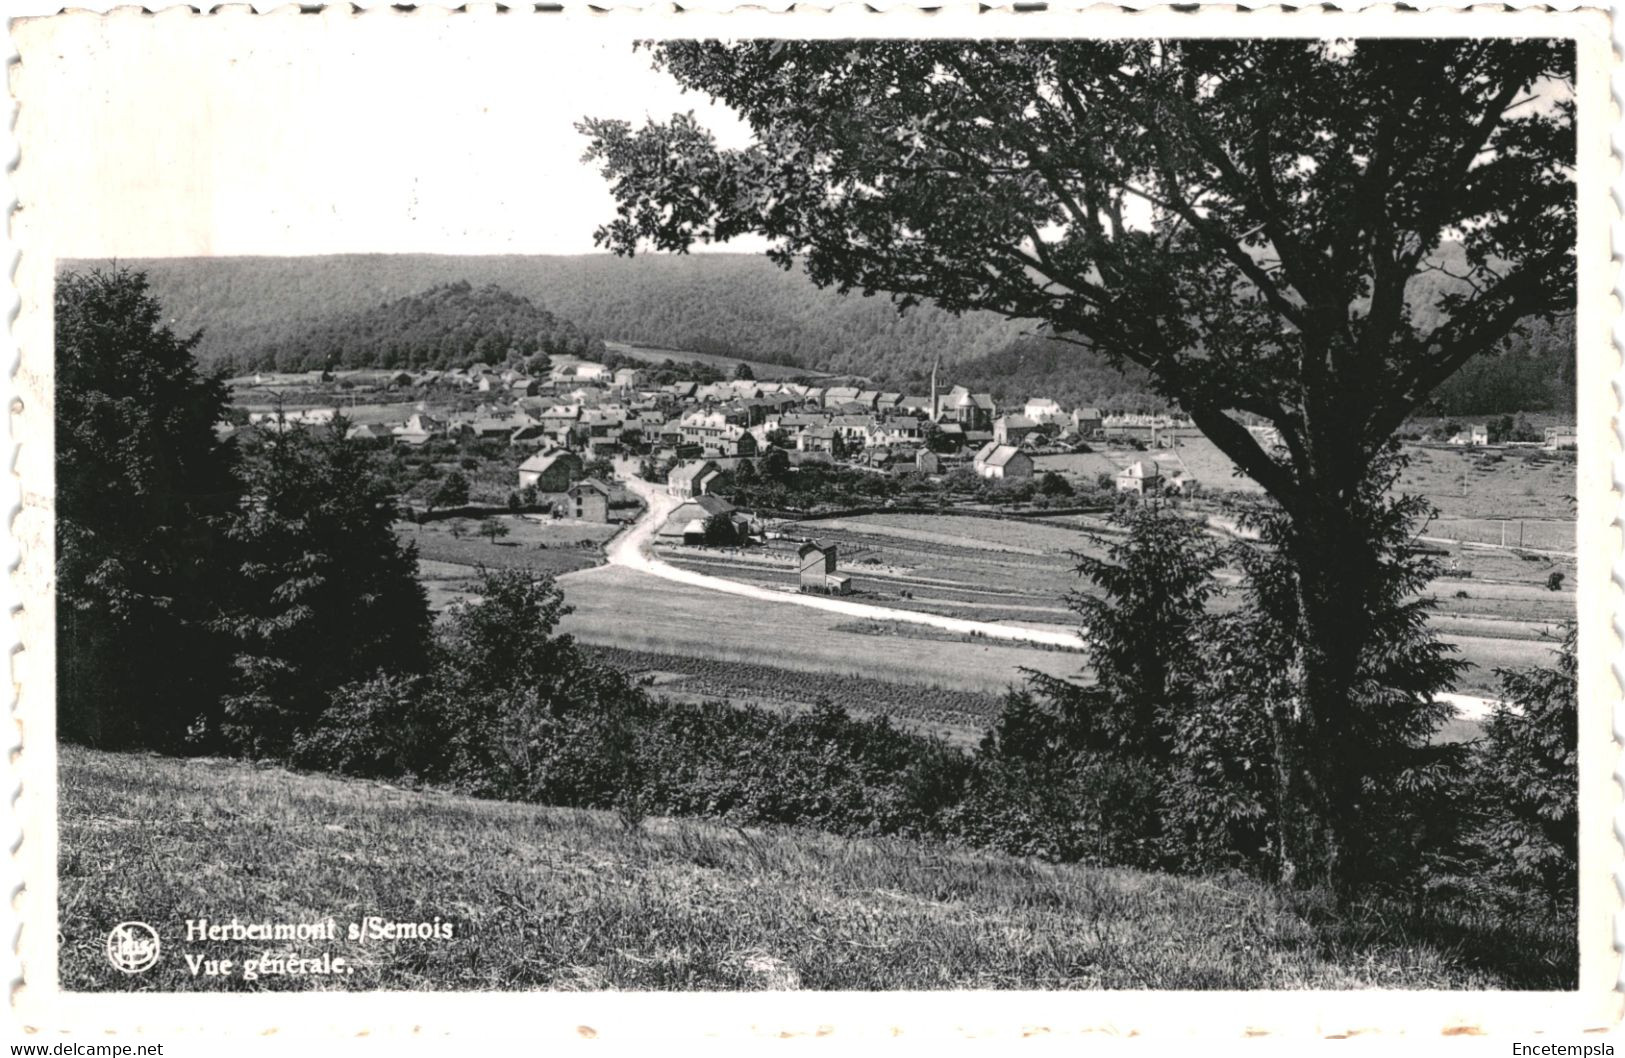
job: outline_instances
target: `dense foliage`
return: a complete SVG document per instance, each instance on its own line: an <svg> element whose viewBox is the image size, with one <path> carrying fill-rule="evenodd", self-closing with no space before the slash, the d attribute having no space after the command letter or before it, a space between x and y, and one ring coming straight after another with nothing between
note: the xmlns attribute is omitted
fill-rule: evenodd
<svg viewBox="0 0 1625 1058"><path fill-rule="evenodd" d="M372 671L409 672L420 665L428 634L428 612L412 552L396 543L393 489L380 472L380 455L370 444L346 440L342 419L327 430L245 434L246 444L216 442L213 426L224 417L224 388L196 372L191 345L159 322L159 309L139 272L65 273L58 287L58 712L62 737L97 744L176 750L230 748L256 754L281 754L340 684Z"/></svg>
<svg viewBox="0 0 1625 1058"><path fill-rule="evenodd" d="M101 746L178 745L189 722L222 693L221 647L206 631L224 564L220 546L220 523L235 510L240 488L233 475L233 448L216 440L213 428L227 401L220 381L200 375L193 358L194 339L182 339L161 323L159 308L140 273L124 270L61 274L55 292L58 717L61 736Z"/></svg>
<svg viewBox="0 0 1625 1058"><path fill-rule="evenodd" d="M381 299L405 299L436 286L465 282L476 288L494 285L570 321L584 333L606 339L891 379L923 378L936 354L949 363L998 352L1030 328L988 313L952 314L925 308L902 319L882 300L840 297L754 256L725 254L627 260L605 254L585 256L333 256L294 258L152 259L134 263L150 276L153 291L177 327L203 330L197 353L205 363L239 363L243 354L259 348L294 348L323 327L380 310Z"/></svg>
<svg viewBox="0 0 1625 1058"><path fill-rule="evenodd" d="M427 644L429 621L426 599L418 581L415 550L399 541L392 528L397 516L394 493L371 448L345 439L347 424L342 418L317 431L295 428L267 436L246 453L243 473L248 501L227 532L235 574L219 625L233 642L237 675L220 733L235 746L254 755L280 755L325 706L330 689L376 671L405 674L419 667Z"/></svg>
<svg viewBox="0 0 1625 1058"><path fill-rule="evenodd" d="M602 342L526 299L494 285L473 286L464 280L440 285L360 311L346 312L294 333L233 350L230 362L241 370L270 369L289 371L369 367L447 369L482 362L493 365L513 361L545 368L547 354L602 356Z"/></svg>
<svg viewBox="0 0 1625 1058"><path fill-rule="evenodd" d="M1482 747L1475 763L1477 828L1473 836L1479 853L1476 890L1504 908L1572 916L1578 902L1578 794L1577 775L1578 719L1576 626L1570 623L1556 651L1556 664L1550 667L1500 671L1503 698L1487 722Z"/></svg>

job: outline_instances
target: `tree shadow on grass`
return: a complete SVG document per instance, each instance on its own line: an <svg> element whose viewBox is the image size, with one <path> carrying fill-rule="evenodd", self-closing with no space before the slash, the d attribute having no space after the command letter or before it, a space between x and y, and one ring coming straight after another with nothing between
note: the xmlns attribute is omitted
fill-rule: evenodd
<svg viewBox="0 0 1625 1058"><path fill-rule="evenodd" d="M1550 908L1548 918L1531 911L1503 914L1488 906L1470 907L1454 902L1427 905L1389 900L1369 899L1346 908L1341 914L1318 910L1308 915L1324 948L1358 951L1384 948L1433 952L1450 966L1492 979L1491 987L1520 991L1572 991L1578 987L1579 952L1577 915L1573 909Z"/></svg>

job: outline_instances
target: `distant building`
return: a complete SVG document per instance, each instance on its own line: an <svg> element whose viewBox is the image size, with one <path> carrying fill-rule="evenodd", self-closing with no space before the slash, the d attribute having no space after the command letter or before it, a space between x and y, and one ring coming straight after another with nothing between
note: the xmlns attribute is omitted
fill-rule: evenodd
<svg viewBox="0 0 1625 1058"><path fill-rule="evenodd" d="M837 544L821 545L815 541L802 544L797 552L800 567L799 582L801 590L843 595L850 593L850 578L837 572Z"/></svg>
<svg viewBox="0 0 1625 1058"><path fill-rule="evenodd" d="M1140 460L1121 470L1116 477L1117 491L1141 494L1155 493L1160 490L1162 483L1162 472L1157 463L1150 460Z"/></svg>
<svg viewBox="0 0 1625 1058"><path fill-rule="evenodd" d="M996 407L990 393L972 393L962 386L956 386L940 399L940 419L955 422L968 432L991 430Z"/></svg>
<svg viewBox="0 0 1625 1058"><path fill-rule="evenodd" d="M582 460L574 453L561 448L532 455L518 466L518 484L521 489L533 487L539 492L557 493L564 492L581 476L583 467Z"/></svg>
<svg viewBox="0 0 1625 1058"><path fill-rule="evenodd" d="M1038 423L1022 415L1003 415L993 422L993 435L995 442L1001 445L1018 445L1037 428Z"/></svg>
<svg viewBox="0 0 1625 1058"><path fill-rule="evenodd" d="M973 469L982 478L1016 480L1031 479L1034 466L1031 456L1012 445L990 441L979 450L973 460Z"/></svg>
<svg viewBox="0 0 1625 1058"><path fill-rule="evenodd" d="M1577 429L1572 425L1560 425L1545 428L1543 447L1549 450L1570 449L1578 448Z"/></svg>
<svg viewBox="0 0 1625 1058"><path fill-rule="evenodd" d="M686 499L706 494L708 487L720 474L719 464L713 460L701 460L681 464L670 471L667 478L667 491L669 495Z"/></svg>
<svg viewBox="0 0 1625 1058"><path fill-rule="evenodd" d="M685 541L697 521L702 538L704 522L717 513L732 514L734 507L720 497L706 495L695 497L686 501L673 510L656 534L656 538L664 542Z"/></svg>
<svg viewBox="0 0 1625 1058"><path fill-rule="evenodd" d="M1035 398L1027 401L1023 411L1024 417L1039 424L1064 421L1067 417L1057 401L1047 398Z"/></svg>
<svg viewBox="0 0 1625 1058"><path fill-rule="evenodd" d="M1189 496L1195 495L1198 490L1198 483L1196 478L1190 474L1180 456L1173 452L1160 452L1151 458L1161 474L1160 488L1163 494Z"/></svg>
<svg viewBox="0 0 1625 1058"><path fill-rule="evenodd" d="M574 517L578 520L597 522L608 522L611 496L611 488L600 480L588 478L580 481L570 487L567 492Z"/></svg>
<svg viewBox="0 0 1625 1058"><path fill-rule="evenodd" d="M840 432L837 428L827 425L819 425L804 430L796 437L796 447L799 452L830 452Z"/></svg>
<svg viewBox="0 0 1625 1058"><path fill-rule="evenodd" d="M1081 438L1088 438L1098 435L1103 429L1103 417L1099 409L1095 407L1079 407L1072 412L1071 419L1073 429Z"/></svg>
<svg viewBox="0 0 1625 1058"><path fill-rule="evenodd" d="M940 460L937 454L928 449L922 448L915 454L915 470L925 474L936 474L940 472Z"/></svg>
<svg viewBox="0 0 1625 1058"><path fill-rule="evenodd" d="M1469 444L1476 446L1483 446L1490 444L1489 433L1487 425L1480 424L1471 426Z"/></svg>

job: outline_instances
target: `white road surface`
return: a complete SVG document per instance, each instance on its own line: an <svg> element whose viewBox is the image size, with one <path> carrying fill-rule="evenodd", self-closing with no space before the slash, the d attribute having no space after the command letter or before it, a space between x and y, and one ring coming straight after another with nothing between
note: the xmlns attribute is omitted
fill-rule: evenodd
<svg viewBox="0 0 1625 1058"><path fill-rule="evenodd" d="M975 634L989 639L1077 647L1085 642L1079 632L1032 628L1011 624L974 621L856 602L836 597L760 587L675 567L655 556L650 545L655 533L682 500L622 468L625 484L646 503L645 514L610 542L606 549L609 564L672 581L719 592L779 604L798 605L859 618L914 623L961 634ZM1463 718L1482 720L1489 714L1494 700L1446 692L1438 697L1452 704ZM568 579L591 578L591 569L565 575Z"/></svg>
<svg viewBox="0 0 1625 1058"><path fill-rule="evenodd" d="M877 606L829 596L774 589L743 583L675 567L654 555L650 546L654 534L682 500L637 477L626 477L625 482L648 506L643 516L606 547L609 564L656 576L670 581L768 602L804 606L853 617L914 623L962 634L973 634L992 639L1072 647L1083 646L1082 637L1076 632L1024 627L1019 625L965 620L928 613ZM590 575L590 570L570 575L578 577Z"/></svg>

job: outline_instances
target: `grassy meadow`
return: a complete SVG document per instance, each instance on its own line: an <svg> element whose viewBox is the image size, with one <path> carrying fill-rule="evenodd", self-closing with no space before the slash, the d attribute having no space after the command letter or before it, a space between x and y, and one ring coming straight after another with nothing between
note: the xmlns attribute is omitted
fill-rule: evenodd
<svg viewBox="0 0 1625 1058"><path fill-rule="evenodd" d="M681 655L595 647L592 652L616 667L651 681L656 694L675 701L721 701L756 704L782 711L809 709L822 697L854 714L889 717L902 727L920 734L936 735L964 748L977 744L996 718L1003 701L998 695L937 686L933 687L848 675L827 674L814 681L798 678L773 665L723 661ZM931 631L921 626L905 626L925 632Z"/></svg>
<svg viewBox="0 0 1625 1058"><path fill-rule="evenodd" d="M1184 878L1119 869L1062 866L896 840L844 840L804 831L741 829L714 822L654 818L628 831L613 814L484 801L227 761L110 754L65 745L60 752L60 981L69 991L418 990L771 990L1429 988L1561 987L1562 944L1528 944L1511 970L1477 966L1468 953L1484 945L1466 926L1442 941L1373 914L1332 926L1265 885L1230 877ZM339 940L273 943L186 941L185 919L205 916L215 921L338 922ZM269 948L306 958L344 957L350 973L324 976L193 976L183 956L251 960ZM156 927L165 947L157 968L135 976L113 970L103 952L109 929L131 918ZM368 916L403 922L450 920L452 939L361 943L344 940L345 925Z"/></svg>
<svg viewBox="0 0 1625 1058"><path fill-rule="evenodd" d="M565 576L560 582L572 611L559 626L585 644L652 653L676 654L715 661L766 664L788 672L861 677L889 682L994 694L1024 682L1024 667L1062 676L1076 675L1082 667L1079 653L1005 642L950 642L839 629L852 619L841 614L793 605L773 605L662 579L623 568L606 566Z"/></svg>

